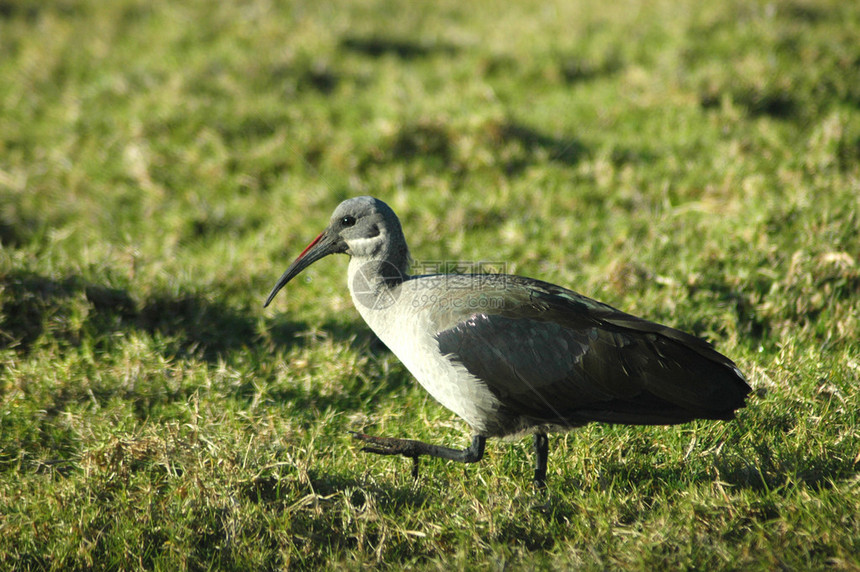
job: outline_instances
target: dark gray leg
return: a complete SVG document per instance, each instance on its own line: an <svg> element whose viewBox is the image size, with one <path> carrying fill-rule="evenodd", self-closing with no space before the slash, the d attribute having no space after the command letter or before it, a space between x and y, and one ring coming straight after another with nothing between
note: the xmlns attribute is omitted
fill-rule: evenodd
<svg viewBox="0 0 860 572"><path fill-rule="evenodd" d="M361 451L384 455L400 455L413 458L412 474L414 479L418 477L418 458L422 455L451 460L466 463L474 463L481 460L484 453L486 438L481 435L473 436L472 443L468 448L461 450L429 444L420 441L395 438L376 437L356 432L351 432L354 438L367 443Z"/></svg>
<svg viewBox="0 0 860 572"><path fill-rule="evenodd" d="M535 433L534 438L535 461L534 480L535 486L540 489L544 489L546 485L545 483L546 479L548 455L548 438L546 434L542 433Z"/></svg>

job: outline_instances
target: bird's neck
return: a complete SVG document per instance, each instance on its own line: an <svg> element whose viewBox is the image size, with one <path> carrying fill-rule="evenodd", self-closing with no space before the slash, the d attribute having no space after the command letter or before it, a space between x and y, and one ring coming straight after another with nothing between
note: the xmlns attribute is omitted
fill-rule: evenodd
<svg viewBox="0 0 860 572"><path fill-rule="evenodd" d="M378 311L387 309L394 303L399 295L401 283L408 278L406 259L395 262L388 258L372 258L354 257L350 260L348 272L348 285L354 304L368 323L372 320L372 315Z"/></svg>
<svg viewBox="0 0 860 572"><path fill-rule="evenodd" d="M359 277L375 287L391 287L397 285L408 277L408 272L411 261L408 247L399 228L393 229L383 228L378 236L357 241L353 240L350 246L349 283L352 288L355 277Z"/></svg>
<svg viewBox="0 0 860 572"><path fill-rule="evenodd" d="M366 290L375 290L395 287L408 278L408 258L397 259L389 257L380 258L351 257L348 272L349 285L351 289Z"/></svg>
<svg viewBox="0 0 860 572"><path fill-rule="evenodd" d="M390 301L392 295L408 277L408 271L411 261L408 248L399 227L393 229L383 227L379 235L368 239L364 242L353 240L350 246L350 261L348 271L348 285L356 306L380 309Z"/></svg>

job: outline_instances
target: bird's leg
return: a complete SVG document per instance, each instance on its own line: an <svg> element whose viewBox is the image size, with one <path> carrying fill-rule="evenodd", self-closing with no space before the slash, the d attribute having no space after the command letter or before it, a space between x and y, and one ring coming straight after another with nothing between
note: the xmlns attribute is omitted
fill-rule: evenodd
<svg viewBox="0 0 860 572"><path fill-rule="evenodd" d="M534 480L534 484L539 489L544 489L546 486L545 482L546 480L548 453L548 436L544 433L534 433L534 440L535 461Z"/></svg>
<svg viewBox="0 0 860 572"><path fill-rule="evenodd" d="M422 455L451 460L466 463L474 463L481 460L484 453L486 438L481 435L473 436L472 443L468 448L461 450L430 444L415 440L369 436L362 433L352 432L353 438L367 443L361 451L383 455L401 455L413 459L412 475L414 479L418 477L418 458Z"/></svg>

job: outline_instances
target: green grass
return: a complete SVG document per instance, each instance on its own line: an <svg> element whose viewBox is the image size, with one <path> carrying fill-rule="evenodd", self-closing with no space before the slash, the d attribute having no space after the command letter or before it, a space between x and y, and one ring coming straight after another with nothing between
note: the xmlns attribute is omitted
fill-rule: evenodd
<svg viewBox="0 0 860 572"><path fill-rule="evenodd" d="M0 0L0 510L0 569L232 569L407 567L426 569L860 569L860 27L860 6L842 0L754 2L516 2L271 2ZM736 422L638 428L594 425L551 439L549 494L530 488L530 443L491 441L484 462L468 467L431 459L413 484L408 460L364 455L348 436L349 429L465 447L469 429L431 399L362 323L346 292L344 257L325 259L288 286L268 311L261 302L286 265L322 227L340 199L372 193L397 210L417 260L503 261L508 271L559 283L631 312L708 337L746 372L756 392Z"/></svg>

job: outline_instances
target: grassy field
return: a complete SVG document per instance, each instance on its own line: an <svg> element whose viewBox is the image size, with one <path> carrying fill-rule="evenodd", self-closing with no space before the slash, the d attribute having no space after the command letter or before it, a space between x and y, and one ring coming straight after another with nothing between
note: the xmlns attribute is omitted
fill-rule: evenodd
<svg viewBox="0 0 860 572"><path fill-rule="evenodd" d="M115 0L0 0L0 569L239 570L294 568L543 569L860 570L860 4L841 0L560 2L326 2ZM736 421L639 428L593 425L551 439L549 492L532 490L530 441L492 441L478 466L424 460L419 480L412 482L407 459L363 455L349 437L349 429L466 447L469 428L431 399L361 321L346 292L346 257L326 258L289 285L267 311L261 302L288 263L321 230L340 199L372 193L397 210L416 260L500 262L507 271L558 283L631 312L699 334L738 362L755 391Z"/></svg>

